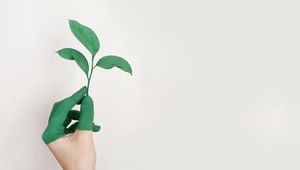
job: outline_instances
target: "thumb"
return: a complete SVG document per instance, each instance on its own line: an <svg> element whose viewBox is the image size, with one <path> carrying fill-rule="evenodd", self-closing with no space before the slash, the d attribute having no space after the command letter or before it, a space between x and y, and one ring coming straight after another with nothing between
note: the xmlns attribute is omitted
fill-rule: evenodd
<svg viewBox="0 0 300 170"><path fill-rule="evenodd" d="M84 97L81 104L80 115L78 126L77 130L80 130L93 131L93 120L94 114L93 101L91 97L89 96L85 96L87 97Z"/></svg>

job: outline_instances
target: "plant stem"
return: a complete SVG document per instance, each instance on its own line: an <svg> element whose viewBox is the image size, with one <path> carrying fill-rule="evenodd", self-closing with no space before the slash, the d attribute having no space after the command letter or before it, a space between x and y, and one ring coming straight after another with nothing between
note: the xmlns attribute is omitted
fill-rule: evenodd
<svg viewBox="0 0 300 170"><path fill-rule="evenodd" d="M89 95L89 88L92 76L93 71L95 67L94 64L94 56L92 56L91 68L90 75L86 78L88 79L87 86L87 95Z"/></svg>

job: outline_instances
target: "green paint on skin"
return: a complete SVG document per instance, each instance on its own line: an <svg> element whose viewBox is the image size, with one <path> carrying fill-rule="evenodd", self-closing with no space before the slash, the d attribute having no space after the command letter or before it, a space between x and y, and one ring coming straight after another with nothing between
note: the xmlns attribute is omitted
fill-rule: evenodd
<svg viewBox="0 0 300 170"><path fill-rule="evenodd" d="M92 98L90 96L86 96L87 88L83 87L78 91L71 96L54 104L48 121L48 125L44 132L42 136L43 141L48 144L66 135L66 134L73 133L77 130L82 130L98 132L100 130L100 126L93 124L94 111ZM79 111L72 110L73 106L81 102L81 107ZM70 124L72 120L78 121L72 124Z"/></svg>

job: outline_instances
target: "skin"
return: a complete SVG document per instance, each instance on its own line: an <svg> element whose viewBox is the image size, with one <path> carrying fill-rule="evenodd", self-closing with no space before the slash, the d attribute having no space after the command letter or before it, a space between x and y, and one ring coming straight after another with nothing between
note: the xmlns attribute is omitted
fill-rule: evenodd
<svg viewBox="0 0 300 170"><path fill-rule="evenodd" d="M93 132L89 131L86 131L76 130L75 133L68 134L61 138L49 144L48 145L49 148L51 152L52 152L56 159L64 170L95 170L96 162L96 155L94 143L93 138Z"/></svg>
<svg viewBox="0 0 300 170"><path fill-rule="evenodd" d="M100 129L100 126L95 125L93 122L94 112L93 105L93 101L91 97L87 95L87 89L88 88L84 87L69 97L62 100L54 104L49 118L48 125L43 134L42 137L43 140L55 157L56 159L64 170L95 170L96 164L96 155L93 137L93 131L97 133ZM72 110L75 105L80 105L80 111ZM72 124L72 120L77 122Z"/></svg>

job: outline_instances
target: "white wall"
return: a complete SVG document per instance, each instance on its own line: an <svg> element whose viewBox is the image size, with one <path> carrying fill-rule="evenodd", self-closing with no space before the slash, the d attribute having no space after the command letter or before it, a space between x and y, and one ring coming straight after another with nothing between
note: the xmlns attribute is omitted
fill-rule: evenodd
<svg viewBox="0 0 300 170"><path fill-rule="evenodd" d="M101 43L100 55L111 54L121 55L132 64L134 72L133 78L116 69L110 71L98 69L95 73L91 90L95 105L95 121L102 125L102 131L94 135L97 149L97 170L181 170L186 169L201 170L299 170L300 144L300 66L300 48L299 2L290 0L214 1L184 0L84 0L29 0L25 1L9 0L0 0L0 6L0 78L1 109L0 118L0 170L48 170L59 169L58 164L41 140L41 135L46 125L50 110L54 102L66 97L85 85L85 78L75 63L61 59L54 51L64 47L75 47L88 54L87 50L75 39L68 27L67 18L74 19L94 29L100 37Z"/></svg>

